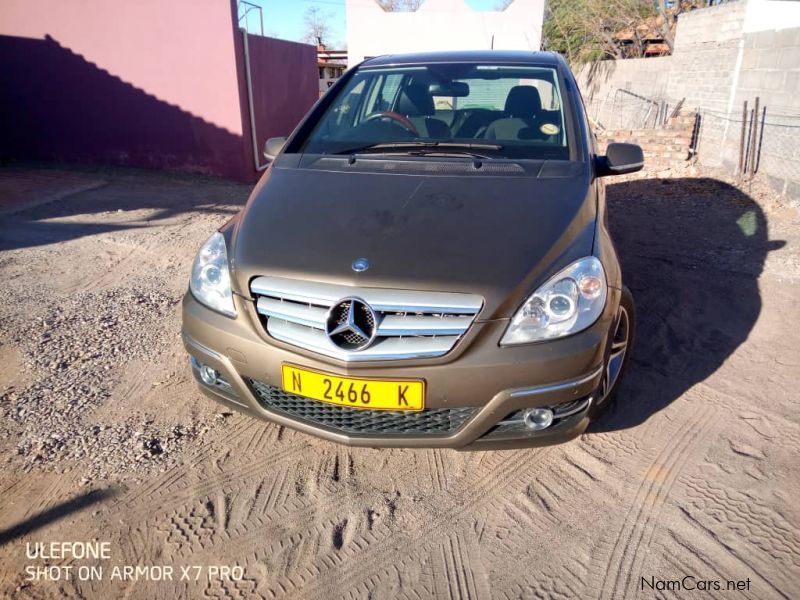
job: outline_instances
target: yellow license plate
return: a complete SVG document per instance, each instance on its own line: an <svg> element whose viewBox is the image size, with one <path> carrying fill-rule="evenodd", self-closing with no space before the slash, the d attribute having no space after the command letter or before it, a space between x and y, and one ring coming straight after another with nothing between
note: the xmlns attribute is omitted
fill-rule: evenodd
<svg viewBox="0 0 800 600"><path fill-rule="evenodd" d="M284 364L282 368L282 387L284 391L328 403L362 409L383 410L421 411L424 407L425 395L425 383L420 380L385 380L341 377Z"/></svg>

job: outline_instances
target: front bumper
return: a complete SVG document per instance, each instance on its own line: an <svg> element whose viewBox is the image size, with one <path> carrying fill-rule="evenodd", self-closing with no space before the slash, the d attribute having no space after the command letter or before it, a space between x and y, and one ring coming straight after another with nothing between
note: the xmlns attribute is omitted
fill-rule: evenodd
<svg viewBox="0 0 800 600"><path fill-rule="evenodd" d="M444 447L469 450L548 445L567 441L581 434L588 427L591 404L601 381L609 328L619 302L619 291L610 288L606 309L598 322L584 332L559 340L510 348L499 348L498 343L507 325L507 320L476 322L449 355L440 358L351 364L320 356L272 340L263 331L250 303L236 296L238 318L230 319L206 308L187 293L183 303L183 342L193 360L195 376L204 394L235 409L342 444L372 447ZM443 433L417 433L357 432L337 426L332 420L322 422L309 420L269 402L269 390L279 390L283 362L345 376L395 379L420 378L426 381L426 410L470 414L456 430ZM559 405L580 407L543 431L532 431L517 425L519 411L525 408ZM208 365L220 373L222 383L208 386L199 377L198 364Z"/></svg>

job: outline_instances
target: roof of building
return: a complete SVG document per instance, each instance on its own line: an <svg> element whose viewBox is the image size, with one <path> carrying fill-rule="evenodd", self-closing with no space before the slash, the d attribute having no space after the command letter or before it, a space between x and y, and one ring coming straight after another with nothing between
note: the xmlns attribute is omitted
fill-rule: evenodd
<svg viewBox="0 0 800 600"><path fill-rule="evenodd" d="M438 63L494 63L529 64L550 65L555 66L562 63L563 59L559 54L552 52L486 50L470 50L468 51L452 51L386 55L368 59L362 64L366 67L408 65Z"/></svg>
<svg viewBox="0 0 800 600"><path fill-rule="evenodd" d="M625 51L625 47L637 44L641 45L641 51L644 56L657 56L671 54L671 48L664 40L664 18L661 14L641 19L635 26L627 27L613 34L612 39ZM677 20L671 18L668 22L670 31L674 36L677 26Z"/></svg>

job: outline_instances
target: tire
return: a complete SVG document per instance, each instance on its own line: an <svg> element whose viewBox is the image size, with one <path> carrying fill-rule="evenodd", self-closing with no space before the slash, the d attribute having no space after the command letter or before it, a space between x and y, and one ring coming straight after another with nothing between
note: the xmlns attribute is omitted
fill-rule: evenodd
<svg viewBox="0 0 800 600"><path fill-rule="evenodd" d="M602 382L598 393L602 395L602 399L593 407L591 416L594 420L607 410L614 402L629 365L635 339L636 329L636 318L635 305L632 294L628 288L623 286L618 312L610 332L606 351L605 368ZM614 364L612 361L619 348L619 344L623 336L621 331L626 328L624 352L621 362ZM609 390L603 391L609 378L614 378ZM627 320L627 327L624 326Z"/></svg>

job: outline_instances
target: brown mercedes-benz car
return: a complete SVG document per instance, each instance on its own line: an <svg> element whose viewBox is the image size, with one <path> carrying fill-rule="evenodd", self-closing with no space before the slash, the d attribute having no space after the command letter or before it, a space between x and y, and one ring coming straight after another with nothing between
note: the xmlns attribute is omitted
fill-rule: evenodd
<svg viewBox="0 0 800 600"><path fill-rule="evenodd" d="M635 145L610 144L604 157L597 154L576 82L562 57L549 53L487 51L387 56L368 60L346 73L314 107L290 137L268 140L265 153L274 159L241 212L204 243L195 260L183 306L183 337L198 384L207 395L241 411L338 442L375 447L402 446L474 449L558 443L579 435L612 398L627 364L635 329L634 304L622 281L618 260L606 226L603 176L640 170L643 152Z"/></svg>

